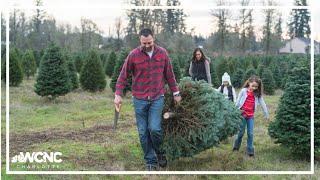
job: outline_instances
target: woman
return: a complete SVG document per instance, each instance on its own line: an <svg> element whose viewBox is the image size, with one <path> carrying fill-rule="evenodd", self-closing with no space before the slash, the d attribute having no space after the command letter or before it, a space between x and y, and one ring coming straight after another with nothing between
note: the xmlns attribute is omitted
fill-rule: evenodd
<svg viewBox="0 0 320 180"><path fill-rule="evenodd" d="M189 69L189 73L193 80L197 80L197 81L201 80L205 80L207 83L211 84L210 66L209 63L208 59L205 56L200 48L196 48L193 53L192 61L191 61Z"/></svg>

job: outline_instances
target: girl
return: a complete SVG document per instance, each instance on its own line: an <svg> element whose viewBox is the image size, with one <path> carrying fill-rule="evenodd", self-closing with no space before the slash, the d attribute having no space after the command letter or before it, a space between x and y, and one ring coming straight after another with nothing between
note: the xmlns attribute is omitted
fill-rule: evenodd
<svg viewBox="0 0 320 180"><path fill-rule="evenodd" d="M218 89L217 91L222 93L225 97L225 98L230 100L235 103L236 101L236 95L235 90L231 83L230 77L226 71L222 77L222 84Z"/></svg>
<svg viewBox="0 0 320 180"><path fill-rule="evenodd" d="M198 80L196 81L203 80L204 80L210 84L211 84L211 82L210 67L209 62L200 48L196 48L193 53L192 61L191 62L189 68L189 73L193 80Z"/></svg>
<svg viewBox="0 0 320 180"><path fill-rule="evenodd" d="M241 110L243 118L242 123L240 126L240 130L238 134L233 147L233 151L238 151L241 145L242 138L244 134L246 126L247 126L247 137L248 135L247 144L247 154L250 156L254 156L253 137L254 115L255 110L257 109L257 105L260 104L262 108L264 115L268 121L269 117L268 111L266 105L262 96L262 84L261 80L257 77L255 76L251 76L246 82L243 89L240 91L239 96L236 103L236 107L237 107Z"/></svg>

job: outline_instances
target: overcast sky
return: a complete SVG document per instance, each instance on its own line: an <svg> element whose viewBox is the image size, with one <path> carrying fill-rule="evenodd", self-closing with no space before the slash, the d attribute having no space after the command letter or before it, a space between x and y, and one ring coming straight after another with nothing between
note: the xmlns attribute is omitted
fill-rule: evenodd
<svg viewBox="0 0 320 180"><path fill-rule="evenodd" d="M125 23L127 22L126 11L120 7L126 4L127 0L114 1L110 0L43 0L44 4L48 9L46 10L47 14L52 16L56 19L58 24L63 24L67 23L73 26L80 26L80 19L83 17L93 20L104 33L107 36L109 33L114 34L114 24L115 18L120 17ZM184 11L188 16L186 20L187 31L189 32L193 27L196 35L200 35L207 36L218 29L214 25L214 21L211 15L211 11L210 7L215 7L215 0L182 0L181 4L188 7L201 6L205 6L209 8L204 10L186 9ZM316 39L320 41L320 0L306 0L310 6L319 8L313 13L315 27L314 32ZM262 28L264 21L263 10L254 10L253 19L254 17L254 25L256 33L261 36L262 32ZM34 0L14 0L8 1L5 2L8 5L15 5L23 7L29 6L34 4ZM283 25L283 29L286 30L290 11L290 9L285 9L280 11L284 22ZM277 1L277 5L282 6L292 6L294 1L295 0L283 0ZM232 15L230 23L235 24L237 19L239 10L230 10ZM249 5L263 5L261 0L251 0ZM23 10L29 18L34 14L34 10L26 9ZM227 0L230 5L239 5L239 0ZM282 36L287 37L285 33ZM196 1L199 4L195 4Z"/></svg>

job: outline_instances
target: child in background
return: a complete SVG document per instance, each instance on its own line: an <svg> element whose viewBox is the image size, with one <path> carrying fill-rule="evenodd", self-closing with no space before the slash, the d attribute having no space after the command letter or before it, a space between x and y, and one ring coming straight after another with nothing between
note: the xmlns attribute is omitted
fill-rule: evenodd
<svg viewBox="0 0 320 180"><path fill-rule="evenodd" d="M221 92L225 97L225 98L230 100L235 103L236 101L236 95L235 90L231 83L230 77L226 71L222 77L222 84L218 89L217 91Z"/></svg>
<svg viewBox="0 0 320 180"><path fill-rule="evenodd" d="M254 156L253 138L254 116L255 110L257 109L257 105L260 104L262 108L265 117L268 121L269 117L267 107L262 96L263 89L262 86L262 82L258 77L254 76L251 76L246 82L242 90L240 91L239 96L236 103L236 107L237 107L241 110L243 118L242 122L240 126L240 130L234 143L233 150L234 151L238 151L241 145L242 138L244 134L246 126L247 126L247 137L248 135L247 144L247 154L250 156Z"/></svg>

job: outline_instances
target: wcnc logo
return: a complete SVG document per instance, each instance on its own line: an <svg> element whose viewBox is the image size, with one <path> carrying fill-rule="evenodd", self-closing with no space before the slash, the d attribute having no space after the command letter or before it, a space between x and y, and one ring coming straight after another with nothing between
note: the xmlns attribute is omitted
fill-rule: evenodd
<svg viewBox="0 0 320 180"><path fill-rule="evenodd" d="M55 163L61 163L62 161L63 160L58 157L63 155L62 154L61 152L49 152L51 153L43 152L31 152L33 153L28 152L22 153L24 152L20 152L20 154L14 156L11 160L12 163L19 163L17 162L24 163L28 162L33 163L31 162L42 163L48 162Z"/></svg>

